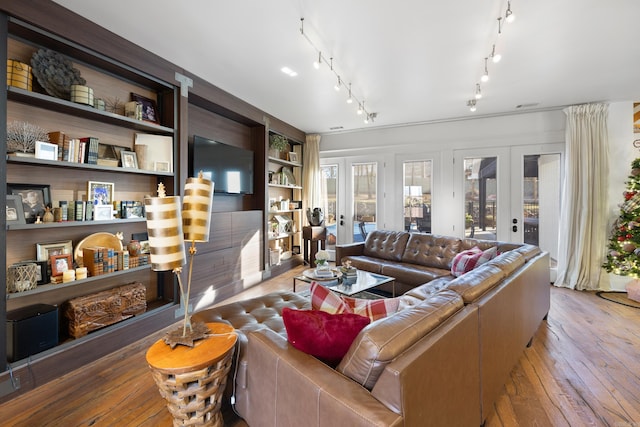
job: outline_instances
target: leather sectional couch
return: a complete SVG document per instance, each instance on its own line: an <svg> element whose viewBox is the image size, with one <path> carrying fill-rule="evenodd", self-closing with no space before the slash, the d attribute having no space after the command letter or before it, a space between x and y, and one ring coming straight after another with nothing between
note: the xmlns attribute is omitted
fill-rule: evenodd
<svg viewBox="0 0 640 427"><path fill-rule="evenodd" d="M375 231L368 234L366 242L336 248L337 260L350 260L355 267L396 277L405 293L398 297L400 304L396 313L371 323L361 331L340 363L335 369L296 349L288 342L281 314L284 307L310 309L309 299L290 292L278 292L252 299L203 310L193 315L195 320L230 322L240 333L239 348L233 379L229 381L231 398L237 413L251 426L313 425L318 426L403 426L440 425L479 426L484 422L512 369L548 312L550 292L548 255L535 246L394 231ZM458 277L452 277L450 268L456 253L476 246L484 250L497 245L500 255Z"/></svg>

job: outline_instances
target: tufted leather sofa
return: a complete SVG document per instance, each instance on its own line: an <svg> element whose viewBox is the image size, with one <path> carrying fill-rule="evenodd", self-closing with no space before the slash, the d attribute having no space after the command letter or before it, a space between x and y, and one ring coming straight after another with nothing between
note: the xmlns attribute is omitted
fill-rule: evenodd
<svg viewBox="0 0 640 427"><path fill-rule="evenodd" d="M277 292L253 299L205 309L193 315L195 320L228 322L240 332L239 348L229 392L235 411L252 426L277 426L300 425L328 426L343 425L355 426L480 425L486 418L511 370L549 310L549 274L548 255L533 246L429 235L419 235L390 231L376 231L369 234L364 244L339 248L337 253L351 258L356 266L385 274L401 276L407 292L399 297L400 307L397 313L371 323L360 333L339 365L334 369L289 345L281 316L283 307L309 309L308 299L290 292ZM456 252L476 245L484 249L497 244L502 252L500 256L457 278L449 275L450 261Z"/></svg>

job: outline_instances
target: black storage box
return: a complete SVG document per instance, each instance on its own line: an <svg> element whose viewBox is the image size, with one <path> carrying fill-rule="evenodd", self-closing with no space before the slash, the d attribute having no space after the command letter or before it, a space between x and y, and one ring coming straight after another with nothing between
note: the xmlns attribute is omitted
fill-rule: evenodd
<svg viewBox="0 0 640 427"><path fill-rule="evenodd" d="M6 328L7 350L7 361L13 362L38 353L58 345L58 307L54 305L42 304L36 304L7 312Z"/></svg>

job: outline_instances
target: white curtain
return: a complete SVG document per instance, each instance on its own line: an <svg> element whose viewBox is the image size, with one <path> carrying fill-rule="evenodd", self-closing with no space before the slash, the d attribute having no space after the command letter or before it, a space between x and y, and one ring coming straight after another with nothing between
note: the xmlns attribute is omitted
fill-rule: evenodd
<svg viewBox="0 0 640 427"><path fill-rule="evenodd" d="M607 192L608 158L607 124L608 104L589 104L569 107L564 110L566 117L566 149L565 172L559 229L558 277L554 285L581 290L596 290L599 286L599 279L602 272L601 266L604 261L607 244Z"/></svg>
<svg viewBox="0 0 640 427"><path fill-rule="evenodd" d="M303 153L303 209L321 207L322 200L321 177L320 170L319 151L320 135L312 134L314 135L307 135ZM322 211L326 213L325 209Z"/></svg>

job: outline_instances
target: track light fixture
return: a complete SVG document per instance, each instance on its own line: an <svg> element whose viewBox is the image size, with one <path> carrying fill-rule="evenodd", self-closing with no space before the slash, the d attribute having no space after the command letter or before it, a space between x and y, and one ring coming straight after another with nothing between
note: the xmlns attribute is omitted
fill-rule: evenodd
<svg viewBox="0 0 640 427"><path fill-rule="evenodd" d="M317 61L314 61L313 65L316 70L319 69L322 62L322 54L319 50L318 54L318 58Z"/></svg>
<svg viewBox="0 0 640 427"><path fill-rule="evenodd" d="M507 4L507 9L505 13L505 20L507 23L511 23L515 20L515 16L511 10L510 3L510 1L508 1Z"/></svg>
<svg viewBox="0 0 640 427"><path fill-rule="evenodd" d="M487 66L487 62L488 58L486 57L485 56L484 63L484 73L481 77L481 81L483 82L487 82L489 79L489 75Z"/></svg>
<svg viewBox="0 0 640 427"><path fill-rule="evenodd" d="M304 31L304 18L300 18L300 33L317 52L318 56L317 61L314 61L313 65L315 69L320 69L323 63L327 65L332 73L333 72L338 82L334 86L335 91L340 91L341 86L345 85L342 78L334 68L334 64L333 57L331 57L327 60L316 46ZM348 97L346 101L348 104L357 103L358 107L357 114L365 116L364 122L366 123L372 122L377 115L377 113L369 113L364 106L364 102L357 99L352 92L351 83L348 84Z"/></svg>
<svg viewBox="0 0 640 427"><path fill-rule="evenodd" d="M499 37L502 33L502 25L501 27L503 17L499 17L497 18L498 22L498 35Z"/></svg>
<svg viewBox="0 0 640 427"><path fill-rule="evenodd" d="M498 54L496 54L496 47L494 43L493 45L491 55L492 61L493 63L497 63L501 60L501 56L498 52Z"/></svg>
<svg viewBox="0 0 640 427"><path fill-rule="evenodd" d="M472 113L476 111L476 100L474 99L472 99L467 101L467 105Z"/></svg>
<svg viewBox="0 0 640 427"><path fill-rule="evenodd" d="M482 96L480 84L476 84L475 100L480 99L482 98Z"/></svg>

